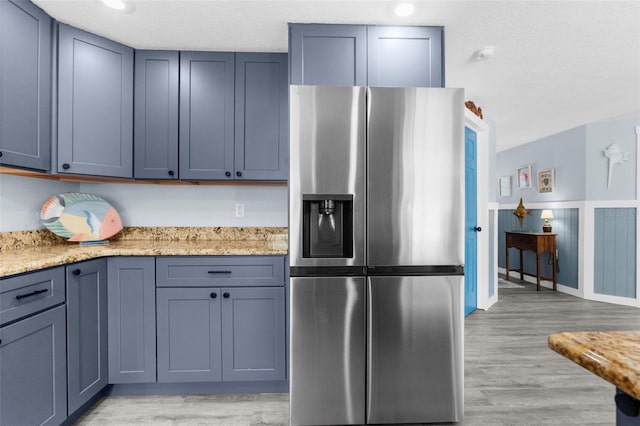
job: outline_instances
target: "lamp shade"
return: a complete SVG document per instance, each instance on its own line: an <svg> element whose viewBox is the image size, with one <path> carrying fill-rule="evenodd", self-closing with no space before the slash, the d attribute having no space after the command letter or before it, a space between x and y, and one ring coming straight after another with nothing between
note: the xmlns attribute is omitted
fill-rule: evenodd
<svg viewBox="0 0 640 426"><path fill-rule="evenodd" d="M552 210L543 210L540 217L542 219L552 219L554 218Z"/></svg>

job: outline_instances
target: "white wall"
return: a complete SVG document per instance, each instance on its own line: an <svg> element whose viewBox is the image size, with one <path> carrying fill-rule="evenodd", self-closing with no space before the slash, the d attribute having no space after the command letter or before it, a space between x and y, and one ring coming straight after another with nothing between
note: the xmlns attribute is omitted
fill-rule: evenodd
<svg viewBox="0 0 640 426"><path fill-rule="evenodd" d="M45 228L41 225L39 215L41 206L50 196L64 192L79 191L79 184L42 179L30 178L0 174L0 232L6 232L24 230L32 230Z"/></svg>
<svg viewBox="0 0 640 426"><path fill-rule="evenodd" d="M125 226L263 226L286 227L288 223L288 192L286 186L176 185L84 184L80 185L81 191L98 195L108 201L120 212ZM235 218L235 203L244 203L245 218Z"/></svg>
<svg viewBox="0 0 640 426"><path fill-rule="evenodd" d="M0 232L42 229L39 217L40 208L46 199L53 195L64 192L85 192L99 195L111 203L121 214L124 226L263 226L286 227L288 223L288 188L283 186L179 185L71 183L7 175L0 175ZM235 218L235 203L244 203L245 218Z"/></svg>

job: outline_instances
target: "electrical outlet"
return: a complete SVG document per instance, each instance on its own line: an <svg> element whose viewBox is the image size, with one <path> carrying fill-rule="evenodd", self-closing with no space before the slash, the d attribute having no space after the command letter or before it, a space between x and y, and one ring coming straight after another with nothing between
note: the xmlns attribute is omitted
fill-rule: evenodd
<svg viewBox="0 0 640 426"><path fill-rule="evenodd" d="M236 218L240 218L244 217L245 213L245 207L243 203L236 203L235 206L235 216Z"/></svg>

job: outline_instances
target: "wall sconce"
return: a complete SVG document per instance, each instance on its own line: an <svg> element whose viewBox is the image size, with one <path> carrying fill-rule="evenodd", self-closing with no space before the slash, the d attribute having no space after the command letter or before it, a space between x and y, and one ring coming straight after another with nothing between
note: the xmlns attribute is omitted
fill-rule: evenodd
<svg viewBox="0 0 640 426"><path fill-rule="evenodd" d="M543 232L548 233L552 232L552 227L550 224L549 220L554 218L552 210L543 210L541 214L540 218L545 220L545 222L543 226Z"/></svg>

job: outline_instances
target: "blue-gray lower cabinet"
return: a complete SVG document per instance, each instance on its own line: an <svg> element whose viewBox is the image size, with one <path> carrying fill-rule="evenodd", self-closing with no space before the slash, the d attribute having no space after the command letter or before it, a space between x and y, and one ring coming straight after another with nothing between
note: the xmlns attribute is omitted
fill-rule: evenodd
<svg viewBox="0 0 640 426"><path fill-rule="evenodd" d="M369 86L384 87L444 87L443 58L443 27L384 26L368 26L367 31L367 81Z"/></svg>
<svg viewBox="0 0 640 426"><path fill-rule="evenodd" d="M231 52L181 52L180 57L179 160L179 175L182 180L233 180L234 152L234 101L235 55Z"/></svg>
<svg viewBox="0 0 640 426"><path fill-rule="evenodd" d="M109 384L133 383L156 383L156 326L155 257L112 257L107 259L108 286L108 340Z"/></svg>
<svg viewBox="0 0 640 426"><path fill-rule="evenodd" d="M65 344L66 340L65 319L65 305L60 306L0 328L0 425L59 425L67 418L67 373L65 361Z"/></svg>
<svg viewBox="0 0 640 426"><path fill-rule="evenodd" d="M178 179L178 130L179 74L179 51L155 51L135 50L134 141L134 178L139 179Z"/></svg>
<svg viewBox="0 0 640 426"><path fill-rule="evenodd" d="M157 288L157 322L158 382L241 381L284 380L286 375L285 310L284 287L240 287L212 288Z"/></svg>
<svg viewBox="0 0 640 426"><path fill-rule="evenodd" d="M69 265L66 268L67 302L67 343L68 397L68 411L70 415L99 392L108 384L107 343L107 267L105 257Z"/></svg>
<svg viewBox="0 0 640 426"><path fill-rule="evenodd" d="M159 288L156 295L157 307L157 382L208 382L221 380L221 344L220 289L204 288Z"/></svg>
<svg viewBox="0 0 640 426"><path fill-rule="evenodd" d="M287 181L289 173L288 83L287 55L275 53L236 53L235 64L235 164L234 169L235 179Z"/></svg>
<svg viewBox="0 0 640 426"><path fill-rule="evenodd" d="M0 164L43 170L50 169L51 137L51 37L52 20L46 13L27 0L1 0L0 5L0 88L2 106L0 108Z"/></svg>
<svg viewBox="0 0 640 426"><path fill-rule="evenodd" d="M57 146L57 172L62 173L108 176L132 178L133 171L133 49L112 41L64 24L59 24L58 39L58 119Z"/></svg>
<svg viewBox="0 0 640 426"><path fill-rule="evenodd" d="M283 287L253 287L249 288L221 288L222 297L222 381L235 381L284 380L286 367L285 338L285 296Z"/></svg>

